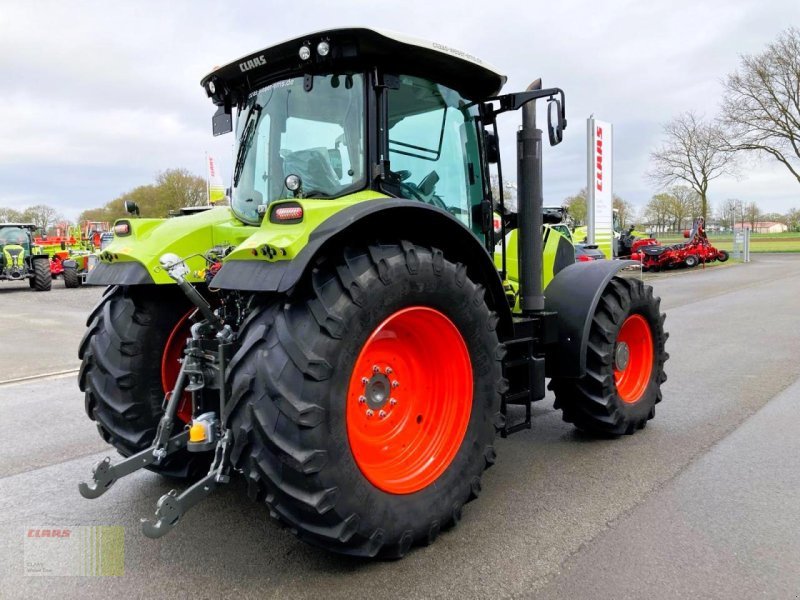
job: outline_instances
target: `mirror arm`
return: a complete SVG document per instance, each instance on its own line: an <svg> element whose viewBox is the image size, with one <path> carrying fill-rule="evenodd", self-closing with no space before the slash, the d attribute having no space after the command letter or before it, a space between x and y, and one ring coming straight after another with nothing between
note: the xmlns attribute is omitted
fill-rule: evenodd
<svg viewBox="0 0 800 600"><path fill-rule="evenodd" d="M552 98L558 94L561 104L561 117L565 120L565 96L563 91L559 88L548 88L544 89L520 92L495 97L484 101L489 102L495 101L500 103L499 108L492 108L487 110L493 117L504 112L517 110L529 102L543 98Z"/></svg>

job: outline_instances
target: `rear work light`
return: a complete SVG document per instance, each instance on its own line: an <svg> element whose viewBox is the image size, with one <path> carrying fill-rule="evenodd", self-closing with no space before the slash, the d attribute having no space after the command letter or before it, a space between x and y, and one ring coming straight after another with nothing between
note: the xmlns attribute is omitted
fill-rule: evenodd
<svg viewBox="0 0 800 600"><path fill-rule="evenodd" d="M299 203L286 203L277 206L271 211L270 218L270 222L274 223L287 224L297 223L302 221L304 215L303 208Z"/></svg>
<svg viewBox="0 0 800 600"><path fill-rule="evenodd" d="M131 233L130 223L126 221L121 221L116 224L113 229L115 235L121 236L125 236Z"/></svg>

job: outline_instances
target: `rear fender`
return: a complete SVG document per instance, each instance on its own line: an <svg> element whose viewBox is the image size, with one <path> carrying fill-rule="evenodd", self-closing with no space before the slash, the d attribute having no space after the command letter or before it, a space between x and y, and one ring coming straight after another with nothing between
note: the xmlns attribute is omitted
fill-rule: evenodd
<svg viewBox="0 0 800 600"><path fill-rule="evenodd" d="M450 259L465 264L471 278L485 286L487 303L499 316L498 332L501 338L512 334L511 312L497 271L490 256L474 233L446 211L415 201L392 198L359 202L341 210L325 220L311 233L304 248L293 259L271 262L260 260L227 260L210 284L214 288L286 293L294 288L321 258L335 254L347 245L404 239L416 244L432 246L442 250Z"/></svg>
<svg viewBox="0 0 800 600"><path fill-rule="evenodd" d="M558 334L558 342L548 353L546 364L548 377L579 378L585 374L587 346L591 323L601 296L610 280L623 268L640 264L635 261L601 260L602 261L578 262L558 272L545 291L545 310L557 312Z"/></svg>

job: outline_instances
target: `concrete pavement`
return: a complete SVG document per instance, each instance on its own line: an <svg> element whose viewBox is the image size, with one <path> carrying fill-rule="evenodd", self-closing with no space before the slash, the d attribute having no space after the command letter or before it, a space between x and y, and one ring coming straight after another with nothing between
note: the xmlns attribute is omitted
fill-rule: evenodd
<svg viewBox="0 0 800 600"><path fill-rule="evenodd" d="M0 386L0 419L10 436L9 450L0 454L0 597L157 597L376 598L597 597L620 598L731 597L731 591L742 590L749 596L781 597L798 586L796 559L800 517L793 501L798 490L796 424L800 371L800 256L759 256L754 263L655 278L653 283L668 313L668 380L656 417L643 432L616 440L594 440L575 431L552 408L552 397L534 405L534 429L498 442L498 462L485 476L482 496L465 509L462 523L429 547L417 549L400 562L365 562L346 559L308 547L268 520L266 509L248 501L239 482L215 495L188 514L174 532L159 540L148 540L139 533L138 518L152 514L156 499L173 485L148 472L133 474L96 501L81 499L76 482L87 477L92 463L109 453L83 412L83 401L73 378ZM126 576L119 578L25 578L22 568L22 544L26 526L124 525ZM76 348L83 327L70 329L70 343Z"/></svg>

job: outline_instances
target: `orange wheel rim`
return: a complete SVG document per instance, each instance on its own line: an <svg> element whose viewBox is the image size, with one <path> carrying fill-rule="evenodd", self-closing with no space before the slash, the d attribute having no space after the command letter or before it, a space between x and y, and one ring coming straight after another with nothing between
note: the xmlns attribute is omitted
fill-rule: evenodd
<svg viewBox="0 0 800 600"><path fill-rule="evenodd" d="M448 468L459 450L468 426L472 407L473 383L471 363L465 342L455 325L439 311L425 307L409 307L396 312L383 321L368 338L357 359L351 376L347 395L346 418L348 440L356 463L366 478L379 489L392 494L410 494L429 486Z"/></svg>
<svg viewBox="0 0 800 600"><path fill-rule="evenodd" d="M170 333L162 353L161 368L161 377L162 387L165 394L171 392L174 387L181 366L180 361L183 355L187 338L191 337L191 323L188 319L195 310L191 309L176 324ZM192 419L192 413L191 392L185 392L178 406L177 416L183 423L189 423Z"/></svg>
<svg viewBox="0 0 800 600"><path fill-rule="evenodd" d="M623 323L616 340L614 356L614 378L618 394L623 401L629 403L635 403L642 397L648 385L653 369L653 359L654 355L652 334L649 324L642 315L635 314L629 316Z"/></svg>

